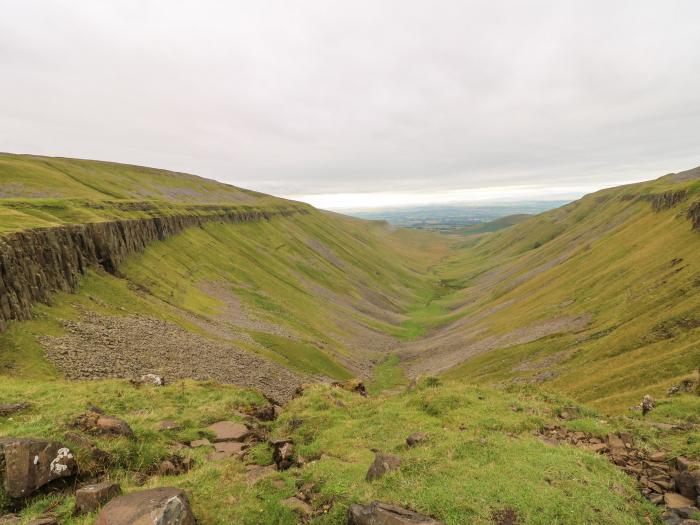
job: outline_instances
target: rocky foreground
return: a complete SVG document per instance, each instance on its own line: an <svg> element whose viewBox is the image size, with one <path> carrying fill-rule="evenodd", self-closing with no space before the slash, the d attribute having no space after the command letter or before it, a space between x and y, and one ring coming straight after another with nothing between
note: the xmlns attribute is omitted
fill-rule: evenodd
<svg viewBox="0 0 700 525"><path fill-rule="evenodd" d="M443 386L434 378L408 385L392 395L371 396L361 382L309 386L285 407L234 389L202 384L165 386L163 378L151 375L132 383L116 382L100 394L101 382L94 383L96 402L76 412L73 404L64 402L57 420L41 404L46 402L46 395L0 405L0 415L11 429L34 429L0 439L0 471L2 478L2 524L20 524L181 525L199 523L326 523L354 525L522 524L533 523L660 523L676 525L697 525L700 514L700 462L672 451L655 449L659 437L667 434L693 441L692 427L640 421L629 431L617 429L579 406L559 403L545 394L526 391L516 396L457 384ZM673 391L686 402L695 402L696 394Z"/></svg>

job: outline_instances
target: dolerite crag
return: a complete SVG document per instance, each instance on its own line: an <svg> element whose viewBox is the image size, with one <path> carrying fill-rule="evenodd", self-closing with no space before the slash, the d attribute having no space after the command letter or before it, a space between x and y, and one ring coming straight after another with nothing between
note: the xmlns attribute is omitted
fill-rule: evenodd
<svg viewBox="0 0 700 525"><path fill-rule="evenodd" d="M176 215L36 229L12 233L0 238L0 331L4 329L5 323L10 320L25 320L31 318L31 307L38 302L49 303L51 294L58 291L73 292L80 278L90 266L102 268L111 273L115 273L122 262L129 256L140 252L151 242L164 239L181 232L187 228L213 221L232 223L266 220L276 216L286 216L307 212L306 208L290 206L289 208L264 211L219 210L200 214Z"/></svg>

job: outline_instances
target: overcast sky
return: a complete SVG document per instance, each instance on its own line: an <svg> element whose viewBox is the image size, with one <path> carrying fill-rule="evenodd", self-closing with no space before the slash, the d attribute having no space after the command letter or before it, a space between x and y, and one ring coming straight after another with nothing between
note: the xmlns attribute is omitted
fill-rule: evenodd
<svg viewBox="0 0 700 525"><path fill-rule="evenodd" d="M146 1L0 0L0 150L119 161L190 172L273 194L300 197L328 208L500 198L558 198L628 181L642 180L700 165L700 0L417 1L413 0Z"/></svg>

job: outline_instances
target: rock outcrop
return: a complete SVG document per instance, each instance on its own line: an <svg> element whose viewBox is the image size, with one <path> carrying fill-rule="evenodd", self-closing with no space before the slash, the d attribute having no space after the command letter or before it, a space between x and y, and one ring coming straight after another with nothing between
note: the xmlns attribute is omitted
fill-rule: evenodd
<svg viewBox="0 0 700 525"><path fill-rule="evenodd" d="M29 496L45 485L60 478L70 477L76 473L77 465L71 451L67 448L58 443L39 439L21 438L2 438L0 442L0 474L3 479L5 492L12 498L23 498Z"/></svg>
<svg viewBox="0 0 700 525"><path fill-rule="evenodd" d="M133 493L118 497L110 501L102 510L98 516L94 525L197 525L186 494L181 489L164 487Z"/></svg>
<svg viewBox="0 0 700 525"><path fill-rule="evenodd" d="M107 481L96 484L87 485L78 489L75 494L76 498L75 508L77 512L84 513L93 512L109 500L117 496L122 492L119 484Z"/></svg>
<svg viewBox="0 0 700 525"><path fill-rule="evenodd" d="M657 213L667 209L671 209L685 200L688 197L687 190L683 189L682 190L668 191L656 194L644 195L642 198L651 202L653 210Z"/></svg>
<svg viewBox="0 0 700 525"><path fill-rule="evenodd" d="M401 507L396 506L375 501L369 505L354 504L349 508L347 521L348 525L444 525L444 523Z"/></svg>
<svg viewBox="0 0 700 525"><path fill-rule="evenodd" d="M215 212L203 210L201 214L176 215L138 219L100 222L49 228L34 229L12 233L0 238L0 331L4 329L5 323L10 320L25 320L31 318L31 307L37 302L49 303L52 293L59 291L71 292L75 290L79 280L89 267L100 267L111 273L115 273L122 262L129 256L140 252L151 242L168 238L190 227L199 226L206 222L217 221L230 223L266 220L276 216L286 216L298 213L308 213L304 208L290 206L289 208L264 211L223 210Z"/></svg>
<svg viewBox="0 0 700 525"><path fill-rule="evenodd" d="M376 452L374 461L370 466L366 475L366 480L370 481L381 478L388 472L399 469L402 462L400 457L389 454L380 452Z"/></svg>
<svg viewBox="0 0 700 525"><path fill-rule="evenodd" d="M688 219L690 220L692 224L694 229L700 230L700 201L691 204L688 210L687 215Z"/></svg>

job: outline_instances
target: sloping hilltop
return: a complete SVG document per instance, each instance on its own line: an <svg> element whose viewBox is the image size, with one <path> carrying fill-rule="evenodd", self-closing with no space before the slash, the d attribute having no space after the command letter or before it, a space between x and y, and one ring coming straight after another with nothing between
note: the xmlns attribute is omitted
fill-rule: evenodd
<svg viewBox="0 0 700 525"><path fill-rule="evenodd" d="M354 219L190 175L114 163L1 154L0 165L0 511L1 523L132 524L140 523L215 524L571 524L694 523L700 487L700 404L694 370L700 366L698 307L700 198L699 170L666 176L656 181L603 191L495 232L447 236ZM629 409L649 393L644 412Z"/></svg>

